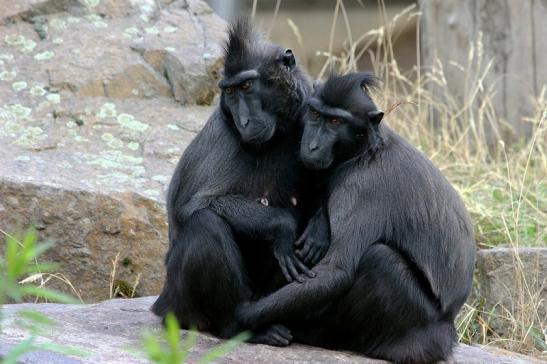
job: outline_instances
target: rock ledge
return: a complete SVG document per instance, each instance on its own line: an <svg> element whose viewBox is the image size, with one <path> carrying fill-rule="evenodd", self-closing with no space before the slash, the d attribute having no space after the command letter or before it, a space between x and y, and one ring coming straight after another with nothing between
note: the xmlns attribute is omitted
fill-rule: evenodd
<svg viewBox="0 0 547 364"><path fill-rule="evenodd" d="M46 352L35 352L26 356L22 363L34 364L51 363L73 364L80 363L117 363L121 364L148 363L143 358L130 352L133 347L137 353L142 330L147 329L157 333L160 329L160 321L148 310L156 297L145 297L125 300L119 299L106 301L97 304L83 305L39 304L16 304L3 306L4 319L0 336L0 357L11 347L25 338L27 333L14 323L18 320L17 311L23 309L32 309L42 312L58 323L58 327L51 330L46 334L48 339L62 345L74 346L85 350L91 354L83 358L74 358ZM312 347L294 344L286 348L276 348L263 345L242 344L219 360L220 363L357 363L378 364L386 362L367 358L351 353L331 351ZM541 363L539 360L504 351L491 349L486 350L473 346L459 345L456 350L454 356L448 363L453 364L491 363L508 364ZM220 344L221 340L201 333L191 351L189 362L195 362L206 352ZM187 332L183 331L181 336L186 337Z"/></svg>

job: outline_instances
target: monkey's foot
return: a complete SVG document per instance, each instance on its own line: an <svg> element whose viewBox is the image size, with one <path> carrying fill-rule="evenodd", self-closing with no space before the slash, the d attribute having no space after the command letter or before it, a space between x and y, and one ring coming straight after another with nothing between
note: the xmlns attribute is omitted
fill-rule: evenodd
<svg viewBox="0 0 547 364"><path fill-rule="evenodd" d="M277 325L271 325L267 327L253 331L253 336L247 341L250 343L264 344L273 346L284 347L289 345L292 340L292 336L290 331L286 326L275 324Z"/></svg>

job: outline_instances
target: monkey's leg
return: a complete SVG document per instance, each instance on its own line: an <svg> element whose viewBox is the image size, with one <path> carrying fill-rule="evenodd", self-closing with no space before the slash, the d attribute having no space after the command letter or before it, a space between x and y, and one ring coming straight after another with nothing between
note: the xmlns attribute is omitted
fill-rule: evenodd
<svg viewBox="0 0 547 364"><path fill-rule="evenodd" d="M174 313L182 327L186 329L193 328L211 333L222 338L229 338L246 329L235 320L234 313L235 307L240 303L248 300L251 294L248 284L248 280L239 248L235 241L230 227L224 220L212 211L204 209L196 212L186 221L172 242L167 262L167 279L164 289L152 309L157 315L164 317L170 311ZM253 342L279 346L287 345L292 338L289 331L279 325L266 325L253 332Z"/></svg>
<svg viewBox="0 0 547 364"><path fill-rule="evenodd" d="M255 327L274 322L286 322L309 319L315 317L352 286L352 279L351 273L322 261L314 270L317 276L302 283L290 283L273 293L255 302L242 304L237 308L236 313L238 320L248 327Z"/></svg>
<svg viewBox="0 0 547 364"><path fill-rule="evenodd" d="M241 256L231 230L227 223L212 211L205 209L195 212L178 230L173 239L167 261L167 272L166 283L162 293L153 307L154 312L163 317L169 311L173 312L184 329L194 327L201 331L207 331L221 337L229 337L237 334L240 330L233 317L235 307L250 296L249 290Z"/></svg>
<svg viewBox="0 0 547 364"><path fill-rule="evenodd" d="M445 359L449 356L456 341L456 333L453 323L442 314L423 274L406 256L386 245L374 243L361 258L354 282L350 290L326 311L321 320L321 342L315 343L321 346L354 350L376 358L386 359L398 363L428 363ZM294 332L295 340L299 341L301 333Z"/></svg>

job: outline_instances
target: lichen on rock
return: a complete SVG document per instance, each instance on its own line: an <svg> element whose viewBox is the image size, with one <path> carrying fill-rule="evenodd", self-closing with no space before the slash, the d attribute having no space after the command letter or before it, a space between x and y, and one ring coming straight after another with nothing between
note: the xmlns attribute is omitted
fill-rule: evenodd
<svg viewBox="0 0 547 364"><path fill-rule="evenodd" d="M4 2L0 19L0 215L3 230L10 231L33 224L40 227L41 238L54 240L57 246L44 258L60 263L60 269L87 302L108 298L112 257L123 251L133 264L119 267L117 279L132 285L139 273L142 277L136 290L143 295L159 292L163 278L162 260L168 244L164 200L169 178L181 153L208 118L212 108L196 106L203 94L217 94L216 80L207 73L208 65L221 59L225 23L211 12L196 11L208 7L199 1L176 0L159 2L152 0L20 0ZM169 63L179 65L165 73L166 48L172 49ZM174 77L175 73L185 69L192 70L182 78ZM157 64L144 55L158 53ZM54 287L70 291L66 285L50 282ZM195 27L199 23L210 25L208 31ZM202 53L209 53L212 58L204 59Z"/></svg>

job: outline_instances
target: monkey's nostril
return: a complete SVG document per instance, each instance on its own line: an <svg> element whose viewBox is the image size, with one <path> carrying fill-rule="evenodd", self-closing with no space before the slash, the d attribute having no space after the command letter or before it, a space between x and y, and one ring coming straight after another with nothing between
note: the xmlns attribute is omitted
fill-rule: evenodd
<svg viewBox="0 0 547 364"><path fill-rule="evenodd" d="M318 145L315 143L311 143L309 146L310 151L314 151L318 149Z"/></svg>
<svg viewBox="0 0 547 364"><path fill-rule="evenodd" d="M249 119L247 118L243 118L241 121L242 126L245 127L248 125L249 121Z"/></svg>

